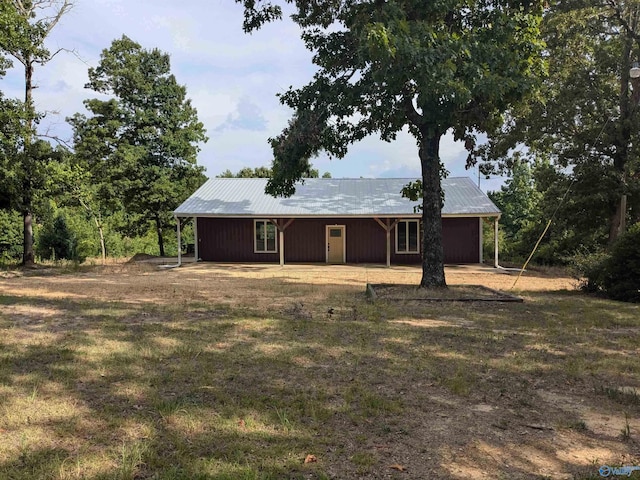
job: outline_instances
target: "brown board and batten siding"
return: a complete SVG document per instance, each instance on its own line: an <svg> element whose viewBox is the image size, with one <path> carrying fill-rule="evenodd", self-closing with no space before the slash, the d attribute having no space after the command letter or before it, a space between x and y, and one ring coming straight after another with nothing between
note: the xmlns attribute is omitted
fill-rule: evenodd
<svg viewBox="0 0 640 480"><path fill-rule="evenodd" d="M279 257L278 253L254 253L253 224L253 219L231 218L197 218L197 227L199 240L198 247L198 253L200 258L205 261L234 262L278 262Z"/></svg>
<svg viewBox="0 0 640 480"><path fill-rule="evenodd" d="M443 246L445 263L453 264L460 263L480 263L479 241L479 223L483 219L475 218L464 217L460 218L442 218L443 234Z"/></svg>
<svg viewBox="0 0 640 480"><path fill-rule="evenodd" d="M301 262L322 263L326 261L326 226L344 225L346 241L346 263L384 263L386 256L386 233L373 218L298 218L293 221L285 231L285 262ZM278 263L280 253L254 253L254 218L197 218L197 227L199 239L199 257L205 261L236 262L259 262ZM445 263L477 263L479 259L479 218L443 218L443 243ZM396 254L395 249L396 229L391 231L391 262L397 264L415 264L421 261L420 254Z"/></svg>
<svg viewBox="0 0 640 480"><path fill-rule="evenodd" d="M322 219L296 218L285 231L285 262L309 262L313 263L326 261L326 226L345 225L346 249L346 262L351 263L384 263L386 252L386 239L384 231L373 219L356 219L352 218ZM234 218L198 218L199 256L203 261L252 262L278 262L280 253L254 253L254 219Z"/></svg>
<svg viewBox="0 0 640 480"><path fill-rule="evenodd" d="M443 246L444 259L445 263L451 264L464 263L479 263L480 259L479 242L479 221L483 221L476 217L462 217L458 218L442 218L442 224ZM395 245L396 234L395 229L391 232L391 263L398 264L414 264L422 262L420 254L397 254Z"/></svg>

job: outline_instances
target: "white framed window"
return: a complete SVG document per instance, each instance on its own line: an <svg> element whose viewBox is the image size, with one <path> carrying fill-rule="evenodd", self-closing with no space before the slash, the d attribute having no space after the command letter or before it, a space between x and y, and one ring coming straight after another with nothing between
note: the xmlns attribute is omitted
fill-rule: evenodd
<svg viewBox="0 0 640 480"><path fill-rule="evenodd" d="M268 220L254 220L254 253L277 253L277 230L275 225Z"/></svg>
<svg viewBox="0 0 640 480"><path fill-rule="evenodd" d="M396 226L396 254L416 254L420 253L420 238L419 220L403 220L398 222Z"/></svg>

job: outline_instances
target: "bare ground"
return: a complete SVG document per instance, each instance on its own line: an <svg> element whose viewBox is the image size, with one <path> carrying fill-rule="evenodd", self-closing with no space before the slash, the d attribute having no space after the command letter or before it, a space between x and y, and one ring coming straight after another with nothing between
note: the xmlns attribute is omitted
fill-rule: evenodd
<svg viewBox="0 0 640 480"><path fill-rule="evenodd" d="M216 321L217 311L248 316L250 320L233 324L233 334L210 348L231 348L241 337L267 356L290 358L283 371L266 369L272 382L285 391L289 383L299 390L322 388L323 408L333 412L308 426L313 439L303 442L317 460L295 472L294 478L590 479L597 478L599 465L640 465L640 452L637 439L640 434L640 402L635 394L617 393L620 386L640 387L639 371L640 312L637 307L589 299L574 292L574 279L529 272L511 290L516 277L483 267L448 267L447 282L452 285L480 285L521 295L527 301L522 305L432 305L409 301L400 305L366 304L363 294L366 283L419 283L420 271L413 267L296 266L191 264L178 269L160 269L152 264L112 265L71 274L6 272L0 280L0 297L30 300L0 303L6 342L28 342L31 334L55 341L76 328L87 329L87 315L70 315L65 302L98 302L131 308L129 331L134 334L147 319L157 322L163 307L182 310L185 317L172 318L171 328L189 328L193 321ZM258 395L263 381L260 371L236 375L236 388ZM16 442L25 427L4 419L0 407L0 430ZM283 319L279 328L252 325L250 316ZM0 468L15 465L11 451L0 449ZM141 465L130 478L152 478ZM83 439L67 439L72 448L81 449ZM2 396L17 405L22 401L1 390ZM128 434L144 439L148 431ZM89 421L86 413L75 413L83 421ZM51 474L51 478L83 478ZM239 418L238 429L244 428L245 418Z"/></svg>

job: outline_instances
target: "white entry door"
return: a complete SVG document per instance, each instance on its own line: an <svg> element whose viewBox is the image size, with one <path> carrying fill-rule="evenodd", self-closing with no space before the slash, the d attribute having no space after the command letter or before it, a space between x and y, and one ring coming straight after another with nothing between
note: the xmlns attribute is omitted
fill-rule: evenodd
<svg viewBox="0 0 640 480"><path fill-rule="evenodd" d="M346 246L345 229L345 225L328 225L326 228L326 245L327 243L326 261L331 264L346 263L345 254Z"/></svg>

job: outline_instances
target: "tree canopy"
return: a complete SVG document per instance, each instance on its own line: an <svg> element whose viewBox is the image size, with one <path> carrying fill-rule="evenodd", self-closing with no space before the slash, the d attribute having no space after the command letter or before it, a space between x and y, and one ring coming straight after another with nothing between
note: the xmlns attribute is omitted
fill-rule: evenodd
<svg viewBox="0 0 640 480"><path fill-rule="evenodd" d="M36 65L45 66L59 51L51 53L44 44L50 32L73 5L70 0L5 0L0 3L0 54L19 62L24 67L24 102L12 104L13 113L8 115L6 109L3 116L9 119L10 138L4 138L0 141L14 150L0 164L0 178L5 186L5 195L10 204L23 215L23 264L30 266L34 261L32 215L35 198L40 191L45 179L41 176L44 170L42 162L50 157L43 152L49 147L36 140L35 122L40 116L35 109L33 102L33 75ZM6 58L1 58L0 70L6 66ZM15 118L20 120L20 129L15 128Z"/></svg>
<svg viewBox="0 0 640 480"><path fill-rule="evenodd" d="M273 173L271 169L267 167L262 166L254 168L244 167L234 174L231 170L227 169L217 176L219 178L271 178ZM319 178L319 170L311 168L301 177L304 178ZM328 172L324 172L321 178L331 178L331 174Z"/></svg>
<svg viewBox="0 0 640 480"><path fill-rule="evenodd" d="M373 133L386 141L393 141L399 131L406 128L416 139L422 169L423 271L421 286L444 286L441 214L441 176L443 169L439 155L440 138L449 130L472 149L477 133L497 130L503 123L502 114L530 94L545 71L539 27L543 11L543 0L437 0L429 2L410 0L393 0L385 2L352 2L344 0L296 1L292 20L300 26L302 38L319 68L310 83L300 88L292 88L281 96L281 101L295 110L294 116L280 135L270 140L274 153L273 176L266 190L273 195L291 195L295 184L309 167L309 159L322 150L336 157L343 157L351 144ZM249 32L282 16L282 5L251 0L236 0L245 7L244 29Z"/></svg>
<svg viewBox="0 0 640 480"><path fill-rule="evenodd" d="M162 230L169 225L171 212L204 181L203 169L196 164L199 143L207 141L203 124L198 119L196 110L186 96L186 88L178 83L171 73L169 55L157 49L146 50L127 36L113 41L111 48L103 50L99 67L89 69L89 82L86 87L98 93L111 95L109 100L89 99L83 103L92 116L77 114L69 120L73 126L77 158L96 179L100 179L99 196L115 208L119 204L127 214L129 231L142 232L151 220L155 225L160 255L164 255Z"/></svg>
<svg viewBox="0 0 640 480"><path fill-rule="evenodd" d="M534 224L541 223L539 215L539 205L542 194L536 190L531 168L527 162L518 158L514 163L512 169L512 177L506 181L498 192L487 192L490 198L502 212L501 222L508 244L514 244L522 241L522 234Z"/></svg>
<svg viewBox="0 0 640 480"><path fill-rule="evenodd" d="M571 186L566 202L571 207L558 210L559 226L554 229L557 235L566 238L573 237L576 241L565 243L568 248L592 248L604 241L610 246L624 228L628 217L632 222L640 220L640 78L630 78L630 69L640 58L640 2L633 0L573 0L552 2L541 27L547 46L549 73L541 89L540 100L515 113L501 135L492 139L489 157L502 159L510 154L509 147L516 141L524 144L532 158L546 157L557 170L557 178L564 186L564 191ZM557 210L559 197L553 188L545 190L552 213Z"/></svg>

